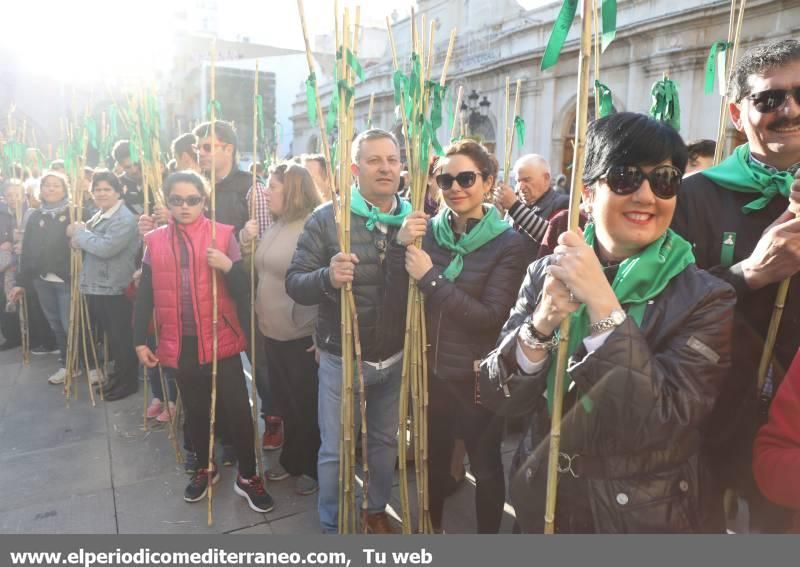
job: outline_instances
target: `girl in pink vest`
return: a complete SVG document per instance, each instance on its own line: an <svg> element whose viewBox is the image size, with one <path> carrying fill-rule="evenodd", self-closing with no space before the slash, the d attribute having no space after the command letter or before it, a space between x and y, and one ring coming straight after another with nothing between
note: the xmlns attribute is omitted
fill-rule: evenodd
<svg viewBox="0 0 800 567"><path fill-rule="evenodd" d="M217 277L218 316L217 321L218 340L217 407L216 418L219 427L229 432L237 452L239 471L234 487L235 492L246 499L251 509L261 513L269 512L274 505L255 469L254 435L247 392L240 354L246 347L245 335L239 323L233 296L247 302L249 290L248 275L242 265L240 249L233 235L233 226L216 223L216 242L212 242L212 222L203 215L209 192L205 179L195 172L185 171L171 174L165 181L164 189L171 216L168 224L150 232L145 237L146 248L134 316L134 343L139 361L150 369L158 364L176 369L175 377L186 409L189 435L200 466L184 492L184 501L191 502L202 500L207 492L209 476L215 484L220 477L216 465L209 462L208 450L212 355L213 349L212 278ZM147 326L154 309L159 342L155 355L146 344Z"/></svg>

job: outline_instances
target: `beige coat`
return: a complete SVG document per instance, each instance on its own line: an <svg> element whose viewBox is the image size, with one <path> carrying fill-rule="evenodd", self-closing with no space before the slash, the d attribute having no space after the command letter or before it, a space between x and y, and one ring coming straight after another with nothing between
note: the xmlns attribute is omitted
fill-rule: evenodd
<svg viewBox="0 0 800 567"><path fill-rule="evenodd" d="M316 306L305 306L295 303L285 292L285 277L306 219L300 219L287 223L279 220L268 228L263 234L256 251L255 266L259 279L256 297L256 310L260 331L267 337L275 340L286 341L307 337L313 334L318 311Z"/></svg>

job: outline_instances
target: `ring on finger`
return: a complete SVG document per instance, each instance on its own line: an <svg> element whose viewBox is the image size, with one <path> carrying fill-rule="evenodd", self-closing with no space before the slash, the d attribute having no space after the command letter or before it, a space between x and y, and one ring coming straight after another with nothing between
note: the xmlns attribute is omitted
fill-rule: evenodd
<svg viewBox="0 0 800 567"><path fill-rule="evenodd" d="M572 290L569 290L569 302L572 303L579 303Z"/></svg>

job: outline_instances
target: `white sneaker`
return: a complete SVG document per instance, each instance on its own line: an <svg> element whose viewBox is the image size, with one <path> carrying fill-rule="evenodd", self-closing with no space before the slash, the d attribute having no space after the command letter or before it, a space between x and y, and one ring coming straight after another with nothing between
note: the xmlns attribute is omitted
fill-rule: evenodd
<svg viewBox="0 0 800 567"><path fill-rule="evenodd" d="M66 368L60 368L59 370L48 378L48 383L56 385L63 384L66 379ZM78 377L82 374L82 370L78 370L73 373L72 377L74 378Z"/></svg>
<svg viewBox="0 0 800 567"><path fill-rule="evenodd" d="M48 378L48 383L56 385L65 383L66 375L66 368L60 368L59 370Z"/></svg>
<svg viewBox="0 0 800 567"><path fill-rule="evenodd" d="M98 369L94 369L89 371L88 375L89 377L90 384L94 386L94 385L103 384L104 382L102 373Z"/></svg>

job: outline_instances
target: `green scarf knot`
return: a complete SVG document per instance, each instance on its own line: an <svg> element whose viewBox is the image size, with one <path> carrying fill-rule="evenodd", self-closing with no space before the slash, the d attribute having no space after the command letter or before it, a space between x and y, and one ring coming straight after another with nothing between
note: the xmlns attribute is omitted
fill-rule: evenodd
<svg viewBox="0 0 800 567"><path fill-rule="evenodd" d="M666 233L648 246L638 254L626 259L620 264L611 286L620 304L627 309L627 314L637 326L641 325L648 301L660 295L674 277L680 274L689 265L695 263L691 245L669 228ZM567 349L568 356L572 356L589 332L590 321L585 304L581 305L570 317L570 330ZM552 403L555 383L556 361L553 355L547 377L547 399L548 409L552 414ZM588 223L584 230L585 242L591 246L595 244L595 231L593 223ZM592 400L587 396L582 396L581 403L588 414L592 408ZM563 383L565 394L572 382L570 375L566 373Z"/></svg>
<svg viewBox="0 0 800 567"><path fill-rule="evenodd" d="M745 214L764 209L777 194L789 198L792 184L794 180L793 175L788 171L775 172L762 165L751 161L749 143L737 147L732 154L718 165L700 172L705 176L725 189L738 192L759 194L760 196L743 207L741 211Z"/></svg>
<svg viewBox="0 0 800 567"><path fill-rule="evenodd" d="M453 257L443 274L446 279L452 282L458 278L463 269L463 257L473 252L512 227L500 217L495 207L490 205L484 207L484 217L468 233L463 234L457 242L450 221L451 210L445 206L432 220L433 235L438 245L453 253Z"/></svg>
<svg viewBox="0 0 800 567"><path fill-rule="evenodd" d="M397 227L401 226L406 216L412 212L411 204L406 200L400 198L400 211L393 214L381 212L379 208L375 207L367 202L361 194L358 188L354 185L351 189L351 212L361 217L366 218L366 229L371 232L375 230L377 223L381 223Z"/></svg>

